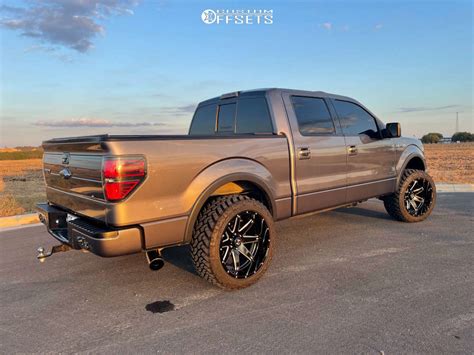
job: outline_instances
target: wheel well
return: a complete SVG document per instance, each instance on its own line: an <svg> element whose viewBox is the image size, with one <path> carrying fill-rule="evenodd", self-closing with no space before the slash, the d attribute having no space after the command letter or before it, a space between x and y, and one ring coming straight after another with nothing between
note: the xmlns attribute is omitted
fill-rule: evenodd
<svg viewBox="0 0 474 355"><path fill-rule="evenodd" d="M405 167L405 169L412 169L421 170L425 171L425 165L422 159L418 157L413 157L408 163Z"/></svg>
<svg viewBox="0 0 474 355"><path fill-rule="evenodd" d="M244 194L264 204L273 216L273 211L272 204L270 198L266 192L261 187L254 183L249 181L241 180L243 181L236 181L227 183L221 186L214 191L209 198L216 196L220 196L234 194ZM206 202L204 205L207 205L207 200Z"/></svg>

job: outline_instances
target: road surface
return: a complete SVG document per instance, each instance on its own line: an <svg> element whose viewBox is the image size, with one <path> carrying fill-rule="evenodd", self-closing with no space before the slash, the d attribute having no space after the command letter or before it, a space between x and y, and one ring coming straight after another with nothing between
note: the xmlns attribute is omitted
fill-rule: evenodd
<svg viewBox="0 0 474 355"><path fill-rule="evenodd" d="M41 264L35 259L37 247L56 244L41 226L0 232L0 352L10 354L18 352L75 352L114 353L251 352L386 353L472 353L474 349L474 271L473 193L439 194L437 206L428 221L416 224L405 224L388 219L379 200L369 201L357 207L277 223L278 239L277 251L267 274L253 287L237 292L227 292L213 287L195 275L185 247L165 251L166 265L160 272L149 271L143 254L107 259L76 251L54 255Z"/></svg>

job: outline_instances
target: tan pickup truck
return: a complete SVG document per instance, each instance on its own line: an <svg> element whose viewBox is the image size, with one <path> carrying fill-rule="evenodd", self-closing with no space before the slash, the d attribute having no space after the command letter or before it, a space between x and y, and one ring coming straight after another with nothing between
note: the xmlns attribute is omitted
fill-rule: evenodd
<svg viewBox="0 0 474 355"><path fill-rule="evenodd" d="M406 222L419 222L431 213L436 201L435 184L427 173L422 144L417 139L400 137L400 125L396 123L385 124L360 103L353 99L323 92L280 89L261 89L227 94L199 103L187 136L103 135L54 139L43 142L44 154L44 173L48 203L38 205L40 218L52 236L62 243L48 252L40 247L38 258L43 259L55 252L73 249L83 249L105 257L145 252L151 269L159 269L163 264L160 251L166 247L189 244L197 274L220 287L232 289L246 287L259 279L268 267L276 241L274 222L298 215L351 205L374 197L383 200L387 212L396 219Z"/></svg>

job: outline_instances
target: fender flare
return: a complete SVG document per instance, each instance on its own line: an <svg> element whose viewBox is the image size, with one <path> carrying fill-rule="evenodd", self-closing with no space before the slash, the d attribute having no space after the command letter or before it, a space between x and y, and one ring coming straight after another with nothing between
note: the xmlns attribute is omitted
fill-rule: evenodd
<svg viewBox="0 0 474 355"><path fill-rule="evenodd" d="M409 145L403 152L400 157L398 161L396 166L397 176L397 187L399 183L401 178L402 173L405 169L409 162L414 158L418 158L422 161L425 171L427 167L425 158L420 148L419 148L415 145Z"/></svg>
<svg viewBox="0 0 474 355"><path fill-rule="evenodd" d="M248 181L255 185L264 192L271 207L271 214L275 217L276 210L274 194L274 189L270 186L268 179L272 179L271 173L261 164L252 160L241 158L233 158L218 162L208 167L201 172L196 178L206 173L211 169L215 170L220 168L215 166L218 165L233 163L237 160L245 165L251 165L254 167L253 172L249 172L241 164L237 164L240 171L236 171L232 172L213 180L199 195L194 203L188 216L183 242L188 244L191 240L194 225L201 210L205 203L215 190L228 183L238 181ZM265 175L261 177L255 170L258 170Z"/></svg>

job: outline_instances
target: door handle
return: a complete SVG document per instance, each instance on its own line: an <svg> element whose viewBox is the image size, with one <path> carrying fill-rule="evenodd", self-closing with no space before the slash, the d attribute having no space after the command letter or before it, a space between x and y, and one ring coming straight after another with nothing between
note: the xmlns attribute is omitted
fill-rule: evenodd
<svg viewBox="0 0 474 355"><path fill-rule="evenodd" d="M349 146L347 150L349 155L356 155L358 152L358 150L356 146L354 145L350 145L352 146Z"/></svg>
<svg viewBox="0 0 474 355"><path fill-rule="evenodd" d="M311 152L309 147L302 147L298 149L298 157L300 160L309 159L311 158Z"/></svg>

